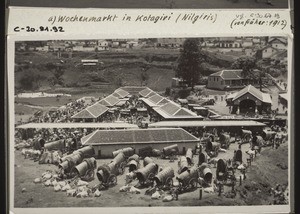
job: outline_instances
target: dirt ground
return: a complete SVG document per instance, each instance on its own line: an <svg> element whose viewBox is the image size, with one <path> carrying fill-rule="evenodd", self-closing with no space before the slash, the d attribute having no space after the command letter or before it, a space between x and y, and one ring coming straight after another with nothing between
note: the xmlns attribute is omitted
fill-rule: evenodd
<svg viewBox="0 0 300 214"><path fill-rule="evenodd" d="M237 192L237 196L233 199L225 197L225 195L218 196L218 193L203 193L203 198L199 201L199 189L195 189L194 191L180 194L178 201L164 202L161 200L152 200L151 197L144 194L147 189L142 189L140 194L135 194L119 192L119 188L125 184L125 175L129 170L126 168L124 175L118 176L118 184L110 189L102 191L102 195L98 198L94 197L82 198L67 197L65 192L55 192L53 187L46 187L42 184L34 184L33 180L38 177L41 177L42 173L48 170L54 170L58 168L54 165L50 165L46 164L40 165L32 160L26 159L21 155L21 151L15 151L15 164L14 168L15 174L15 194L14 207L100 207L153 206L214 206L221 205L225 206L230 205L260 205L269 204L273 201L269 193L270 188L279 183L285 185L288 183L288 169L282 169L278 166L288 165L288 148L287 143L283 143L277 150L270 148L264 148L260 156L257 156L251 166L247 171L246 178L240 187L238 182L236 188ZM160 167L171 166L175 171L175 176L178 176L177 169L178 171L177 161L171 163L167 160L153 158ZM233 150L237 149L237 144L231 144L230 149L225 153L219 153L218 158L228 159L233 157ZM242 147L244 163L248 155L244 153L249 149L249 145L245 144ZM110 161L109 159L98 159L97 166ZM96 177L88 186L94 186L99 182ZM232 187L225 187L224 193L230 192ZM235 176L239 177L240 173L237 169ZM215 177L215 169L212 167L212 172ZM22 193L22 188L26 188L26 191ZM197 156L193 158L196 163ZM138 183L135 180L133 184Z"/></svg>
<svg viewBox="0 0 300 214"><path fill-rule="evenodd" d="M108 8L170 8L172 0L151 0L153 1L145 0L88 0L82 1L76 0L71 1L49 0L29 0L25 1L21 0L11 0L10 4L17 6L41 6L62 7L66 7L85 8L89 7ZM201 9L214 8L288 8L288 0L272 0L273 5L267 5L265 0L259 0L256 2L253 0L195 0L173 0L174 3L172 4L173 8L197 8Z"/></svg>

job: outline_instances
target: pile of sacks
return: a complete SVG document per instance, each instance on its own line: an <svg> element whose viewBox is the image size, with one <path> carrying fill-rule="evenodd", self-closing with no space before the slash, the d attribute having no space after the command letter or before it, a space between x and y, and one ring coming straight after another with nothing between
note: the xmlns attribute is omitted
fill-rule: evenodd
<svg viewBox="0 0 300 214"><path fill-rule="evenodd" d="M97 188L93 188L89 187L89 183L80 179L75 179L61 180L58 178L58 174L54 173L50 171L46 171L46 172L42 174L42 178L36 178L33 183L42 183L47 187L53 187L54 191L57 192L66 192L66 195L69 197L85 198L88 197L99 197L101 196L101 192Z"/></svg>
<svg viewBox="0 0 300 214"><path fill-rule="evenodd" d="M127 185L123 186L118 190L121 192L127 192L135 194L139 194L142 192L140 190L133 186Z"/></svg>
<svg viewBox="0 0 300 214"><path fill-rule="evenodd" d="M173 200L174 200L174 195L173 195L169 193L167 193L162 190L157 190L151 195L151 199L154 200L158 200L162 199L163 202L169 202Z"/></svg>
<svg viewBox="0 0 300 214"><path fill-rule="evenodd" d="M31 147L31 145L32 141L31 143L32 139L30 142L30 139L27 143L25 140L15 145L15 149L18 150L23 148L27 148Z"/></svg>
<svg viewBox="0 0 300 214"><path fill-rule="evenodd" d="M153 187L149 189L145 192L146 195L150 195L152 200L161 200L161 198L163 202L168 202L173 200L178 197L175 195L175 191L173 193L172 190L168 191L166 191L166 192L162 190L157 188L158 187ZM172 189L174 190L176 189Z"/></svg>
<svg viewBox="0 0 300 214"><path fill-rule="evenodd" d="M33 160L38 160L41 154L41 151L40 150L28 149L23 148L21 152L22 154L23 156L24 154L25 159L28 158L35 159Z"/></svg>

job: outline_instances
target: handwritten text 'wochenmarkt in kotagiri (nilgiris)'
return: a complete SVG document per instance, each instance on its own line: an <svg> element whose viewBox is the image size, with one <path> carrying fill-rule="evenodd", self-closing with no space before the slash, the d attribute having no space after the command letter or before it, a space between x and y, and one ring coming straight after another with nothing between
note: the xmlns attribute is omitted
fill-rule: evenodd
<svg viewBox="0 0 300 214"><path fill-rule="evenodd" d="M214 23L217 19L217 14L211 13L182 13L176 14L172 13L157 15L148 14L144 14L134 15L126 14L119 16L115 14L111 14L102 16L82 16L76 15L70 16L62 15L52 16L47 19L52 25L56 23L87 23L110 22L120 21L127 22L154 23L163 22L189 22L193 24L202 21L206 21Z"/></svg>

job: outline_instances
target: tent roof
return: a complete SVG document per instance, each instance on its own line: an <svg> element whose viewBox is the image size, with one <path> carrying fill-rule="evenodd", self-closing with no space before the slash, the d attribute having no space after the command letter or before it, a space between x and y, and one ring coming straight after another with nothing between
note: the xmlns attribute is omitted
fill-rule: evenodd
<svg viewBox="0 0 300 214"><path fill-rule="evenodd" d="M98 130L82 138L81 141L83 145L97 145L118 144L132 144L155 143L174 143L197 142L200 140L194 136L181 128L155 128L151 129L141 129L119 130Z"/></svg>

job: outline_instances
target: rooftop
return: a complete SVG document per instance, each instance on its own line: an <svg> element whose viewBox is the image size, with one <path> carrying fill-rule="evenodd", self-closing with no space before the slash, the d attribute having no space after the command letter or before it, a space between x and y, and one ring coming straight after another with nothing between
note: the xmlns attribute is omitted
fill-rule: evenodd
<svg viewBox="0 0 300 214"><path fill-rule="evenodd" d="M236 69L234 70L223 70L212 74L209 76L218 76L225 80L230 80L243 79L242 74L242 70L240 69Z"/></svg>
<svg viewBox="0 0 300 214"><path fill-rule="evenodd" d="M102 105L98 102L88 107L83 110L72 116L72 118L97 118L109 110L108 109L106 106Z"/></svg>
<svg viewBox="0 0 300 214"><path fill-rule="evenodd" d="M82 138L81 141L83 145L97 145L118 144L132 144L155 143L167 143L165 142L174 143L197 142L200 140L194 136L181 128L153 128L151 129L145 129L111 130L97 130L90 134Z"/></svg>
<svg viewBox="0 0 300 214"><path fill-rule="evenodd" d="M232 127L236 126L239 127L246 126L244 127L257 126L265 126L265 124L263 123L258 122L250 120L222 120L214 121L216 120L213 120L209 121L162 121L150 124L149 125L150 128L157 127L157 128L160 127L228 127L228 126Z"/></svg>
<svg viewBox="0 0 300 214"><path fill-rule="evenodd" d="M270 94L264 93L259 90L253 86L251 85L249 85L244 88L236 93L235 98L234 96L233 101L236 100L246 94L249 93L261 101L267 103L272 103L272 98L271 100Z"/></svg>
<svg viewBox="0 0 300 214"><path fill-rule="evenodd" d="M202 119L203 117L197 115L197 114L186 108L182 107L178 104L172 101L169 101L169 102L159 107L153 108L154 110L155 111L164 118L197 118Z"/></svg>
<svg viewBox="0 0 300 214"><path fill-rule="evenodd" d="M100 100L99 103L105 106L111 107L117 104L120 100L120 99L112 95L110 95Z"/></svg>
<svg viewBox="0 0 300 214"><path fill-rule="evenodd" d="M149 97L155 94L158 94L152 90L151 89L147 87L148 88L146 88L143 90L139 92L139 96L140 95L143 97Z"/></svg>
<svg viewBox="0 0 300 214"><path fill-rule="evenodd" d="M75 123L71 122L73 123L33 123L23 124L16 127L16 128L21 129L30 129L28 128L36 129L40 129L45 128L49 129L58 128L64 128L68 129L79 128L97 128L101 129L114 128L118 129L133 128L138 128L138 126L136 125L123 122L105 123Z"/></svg>

